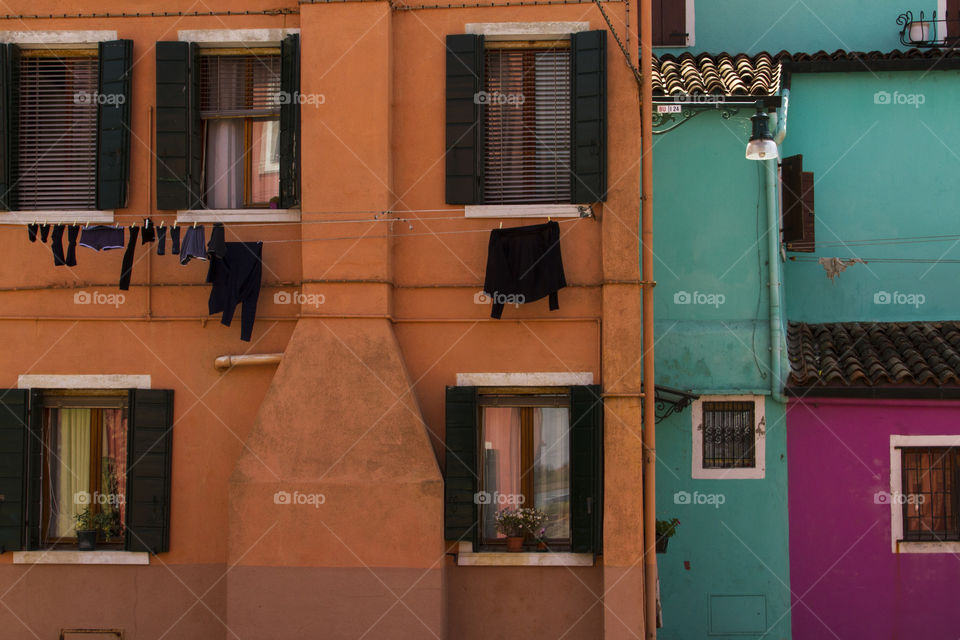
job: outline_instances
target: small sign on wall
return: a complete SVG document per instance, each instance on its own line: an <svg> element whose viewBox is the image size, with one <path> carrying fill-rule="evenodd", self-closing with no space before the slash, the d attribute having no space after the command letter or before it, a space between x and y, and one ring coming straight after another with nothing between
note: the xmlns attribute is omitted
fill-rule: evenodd
<svg viewBox="0 0 960 640"><path fill-rule="evenodd" d="M676 104L663 104L661 105L657 105L657 113L682 113L682 105Z"/></svg>

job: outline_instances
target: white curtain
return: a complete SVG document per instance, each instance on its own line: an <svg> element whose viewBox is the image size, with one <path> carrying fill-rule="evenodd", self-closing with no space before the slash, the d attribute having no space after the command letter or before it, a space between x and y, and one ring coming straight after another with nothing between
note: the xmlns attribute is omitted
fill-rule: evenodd
<svg viewBox="0 0 960 640"><path fill-rule="evenodd" d="M89 505L83 503L83 496L91 497L89 480L90 460L91 411L87 409L62 409L50 411L51 450L49 495L50 499L49 537L72 537L76 535L74 516Z"/></svg>
<svg viewBox="0 0 960 640"><path fill-rule="evenodd" d="M206 119L206 133L207 139L205 159L205 202L208 209L235 209L243 207L243 170L246 159L243 157L245 128L243 118Z"/></svg>
<svg viewBox="0 0 960 640"><path fill-rule="evenodd" d="M545 526L547 539L564 539L570 537L570 457L569 412L568 408L542 408L534 410L534 480L536 499L536 507L547 513L548 520Z"/></svg>

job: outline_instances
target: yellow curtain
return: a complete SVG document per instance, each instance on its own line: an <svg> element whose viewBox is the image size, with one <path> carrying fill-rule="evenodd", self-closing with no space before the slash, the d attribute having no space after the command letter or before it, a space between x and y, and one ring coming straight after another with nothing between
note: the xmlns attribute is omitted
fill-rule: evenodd
<svg viewBox="0 0 960 640"><path fill-rule="evenodd" d="M51 495L50 535L54 537L74 537L76 521L74 516L88 506L91 498L89 481L90 459L91 413L90 409L74 409L64 408L59 410L59 418L54 428L55 437L54 458L51 462Z"/></svg>

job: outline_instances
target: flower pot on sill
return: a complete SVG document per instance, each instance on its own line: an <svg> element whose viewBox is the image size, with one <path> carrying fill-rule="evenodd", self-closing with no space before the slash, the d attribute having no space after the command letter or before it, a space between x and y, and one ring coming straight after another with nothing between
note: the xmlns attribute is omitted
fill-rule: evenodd
<svg viewBox="0 0 960 640"><path fill-rule="evenodd" d="M98 531L96 530L77 530L78 551L91 551L95 550Z"/></svg>
<svg viewBox="0 0 960 640"><path fill-rule="evenodd" d="M658 536L656 540L656 553L661 554L667 552L667 548L669 537L663 536Z"/></svg>
<svg viewBox="0 0 960 640"><path fill-rule="evenodd" d="M520 552L523 550L524 538L523 536L508 536L506 540L506 546L508 552Z"/></svg>
<svg viewBox="0 0 960 640"><path fill-rule="evenodd" d="M537 546L537 551L540 552L545 552L548 550L546 542L539 540Z"/></svg>

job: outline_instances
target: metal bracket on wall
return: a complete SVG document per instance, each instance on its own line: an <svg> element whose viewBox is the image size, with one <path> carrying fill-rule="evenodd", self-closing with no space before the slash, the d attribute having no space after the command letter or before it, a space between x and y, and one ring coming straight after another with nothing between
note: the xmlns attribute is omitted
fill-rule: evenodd
<svg viewBox="0 0 960 640"><path fill-rule="evenodd" d="M655 384L656 423L658 423L675 413L680 412L700 396L680 390Z"/></svg>

